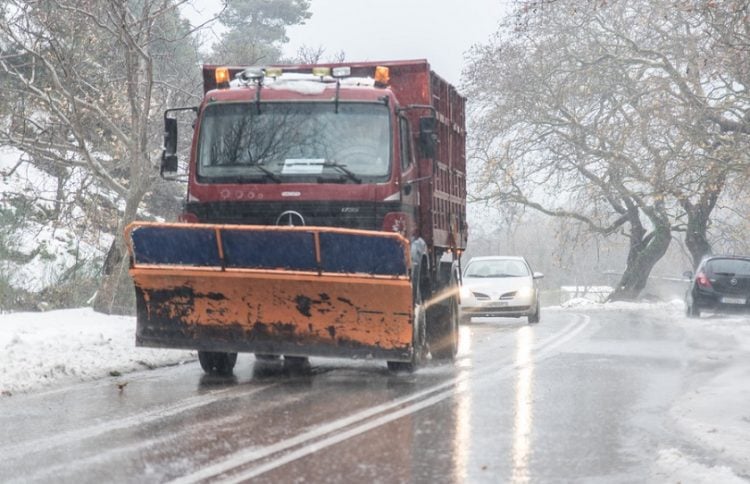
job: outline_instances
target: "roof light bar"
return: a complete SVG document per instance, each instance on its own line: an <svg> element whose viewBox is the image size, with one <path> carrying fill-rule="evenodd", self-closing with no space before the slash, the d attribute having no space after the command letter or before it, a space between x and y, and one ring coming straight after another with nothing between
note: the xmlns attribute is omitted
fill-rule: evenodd
<svg viewBox="0 0 750 484"><path fill-rule="evenodd" d="M331 74L331 69L328 67L313 67L312 72L313 75L320 77L330 76Z"/></svg>
<svg viewBox="0 0 750 484"><path fill-rule="evenodd" d="M264 78L264 69L259 67L251 67L246 69L239 73L237 77L243 80L256 80Z"/></svg>
<svg viewBox="0 0 750 484"><path fill-rule="evenodd" d="M347 77L351 75L351 67L349 66L346 66L342 67L336 67L332 69L332 75L334 78L338 78Z"/></svg>
<svg viewBox="0 0 750 484"><path fill-rule="evenodd" d="M265 69L265 75L266 77L270 77L275 79L282 76L283 72L283 69L279 67L269 67Z"/></svg>

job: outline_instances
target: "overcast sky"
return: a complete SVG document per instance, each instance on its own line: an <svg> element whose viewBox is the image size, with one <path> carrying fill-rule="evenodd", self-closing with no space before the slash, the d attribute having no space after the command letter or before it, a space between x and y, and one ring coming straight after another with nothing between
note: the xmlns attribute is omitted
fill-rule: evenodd
<svg viewBox="0 0 750 484"><path fill-rule="evenodd" d="M495 31L499 20L508 7L511 0L390 0L311 0L311 17L305 24L288 29L289 43L284 53L292 57L302 45L313 48L324 47L324 60L343 50L347 61L368 61L424 58L429 61L433 70L454 85L459 83L464 61L464 54L473 44L486 42ZM207 0L195 0L194 11L184 11L194 23L203 15L209 15L218 2Z"/></svg>
<svg viewBox="0 0 750 484"><path fill-rule="evenodd" d="M465 53L473 44L486 42L495 31L499 21L510 0L379 0L375 1L347 0L311 0L312 17L305 24L288 29L289 43L286 53L292 55L301 44L316 48L321 45L329 56L343 50L348 61L408 59L427 58L433 70L453 84L459 83Z"/></svg>

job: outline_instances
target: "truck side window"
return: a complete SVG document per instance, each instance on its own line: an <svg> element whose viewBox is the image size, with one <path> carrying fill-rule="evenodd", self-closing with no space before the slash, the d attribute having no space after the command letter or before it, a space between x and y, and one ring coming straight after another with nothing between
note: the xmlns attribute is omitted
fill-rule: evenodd
<svg viewBox="0 0 750 484"><path fill-rule="evenodd" d="M401 147L401 161L402 171L405 171L411 165L413 160L412 155L412 139L411 132L408 120L403 116L399 118L400 137Z"/></svg>

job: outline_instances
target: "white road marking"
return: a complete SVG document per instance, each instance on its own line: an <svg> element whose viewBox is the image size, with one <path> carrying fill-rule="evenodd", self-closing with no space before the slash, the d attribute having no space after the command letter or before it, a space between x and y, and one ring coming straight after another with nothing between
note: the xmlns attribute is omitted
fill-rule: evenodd
<svg viewBox="0 0 750 484"><path fill-rule="evenodd" d="M458 384L468 379L482 380L489 378L507 377L523 366L516 363L507 363L486 367L472 374L464 374L411 395L369 408L343 418L320 425L296 436L262 448L242 449L223 460L171 481L175 484L195 483L204 480L227 482L240 482L262 474L335 444L431 406L464 391ZM579 321L571 323L533 346L534 363L555 355L555 349L573 339L590 324L590 316L581 314L575 314ZM254 462L270 457L276 454L282 454L270 461L246 470L240 469ZM239 473L232 472L239 469Z"/></svg>

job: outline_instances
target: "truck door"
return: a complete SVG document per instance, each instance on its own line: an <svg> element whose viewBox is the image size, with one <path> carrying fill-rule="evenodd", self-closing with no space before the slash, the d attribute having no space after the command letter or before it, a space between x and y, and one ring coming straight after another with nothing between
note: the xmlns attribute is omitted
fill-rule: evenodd
<svg viewBox="0 0 750 484"><path fill-rule="evenodd" d="M408 225L407 234L409 239L416 236L419 225L418 216L419 194L419 176L414 156L413 140L409 121L404 115L398 117L399 125L400 141L401 175L400 186L401 190L402 210L407 215L408 221Z"/></svg>

